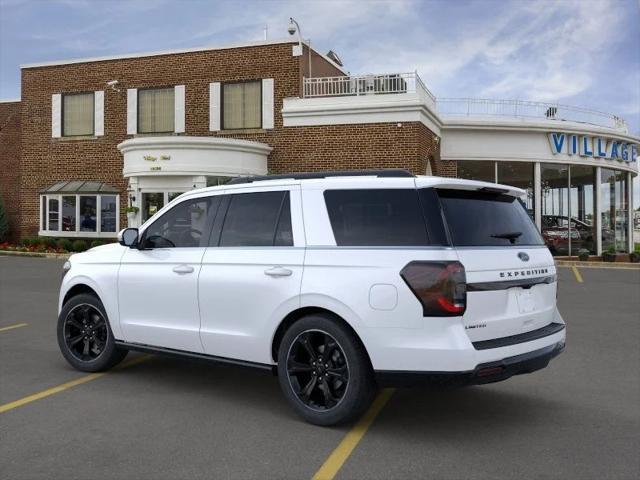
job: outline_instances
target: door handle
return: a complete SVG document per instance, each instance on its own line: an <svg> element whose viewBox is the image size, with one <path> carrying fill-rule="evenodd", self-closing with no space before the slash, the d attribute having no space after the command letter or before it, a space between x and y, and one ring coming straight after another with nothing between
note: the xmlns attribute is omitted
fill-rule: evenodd
<svg viewBox="0 0 640 480"><path fill-rule="evenodd" d="M277 277L281 277L288 276L292 275L292 270L279 266L275 266L264 271L265 274L269 276Z"/></svg>
<svg viewBox="0 0 640 480"><path fill-rule="evenodd" d="M184 265L179 265L175 267L171 270L176 273L179 274L186 274L194 272L194 268L188 265L182 264Z"/></svg>

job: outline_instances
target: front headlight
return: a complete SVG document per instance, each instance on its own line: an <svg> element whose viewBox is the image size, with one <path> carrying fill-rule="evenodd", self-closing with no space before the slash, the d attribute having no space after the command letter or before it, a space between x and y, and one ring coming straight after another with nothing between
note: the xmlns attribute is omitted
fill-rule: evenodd
<svg viewBox="0 0 640 480"><path fill-rule="evenodd" d="M62 279L66 275L71 268L71 264L68 260L63 264L63 268Z"/></svg>

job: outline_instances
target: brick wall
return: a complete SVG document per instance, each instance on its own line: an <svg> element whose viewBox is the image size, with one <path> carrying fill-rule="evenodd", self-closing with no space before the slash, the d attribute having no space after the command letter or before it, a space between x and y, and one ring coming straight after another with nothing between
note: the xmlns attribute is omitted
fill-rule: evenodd
<svg viewBox="0 0 640 480"><path fill-rule="evenodd" d="M10 231L10 239L17 238L18 229L20 171L21 125L20 102L0 102L0 192L9 221Z"/></svg>
<svg viewBox="0 0 640 480"><path fill-rule="evenodd" d="M306 56L292 57L291 43L267 45L43 67L22 69L22 175L19 183L21 212L19 220L19 234L25 236L37 234L39 212L38 191L58 181L75 179L102 181L121 189L121 212L126 205L127 181L122 177L123 159L116 145L132 136L126 134L126 89L181 85L186 85L186 132L180 135L195 136L217 135L263 142L272 146L268 168L273 173L335 169L401 167L424 175L429 157L438 160L438 147L431 132L421 123L387 124L371 124L283 128L281 112L284 97L299 97ZM267 130L209 132L209 83L250 80L273 77L275 89L275 128ZM105 136L94 139L51 139L51 94L65 93L105 90ZM340 75L341 72L318 55L314 55L313 75ZM105 82L118 79L118 93L107 87ZM124 214L120 225L125 225Z"/></svg>
<svg viewBox="0 0 640 480"><path fill-rule="evenodd" d="M23 175L21 181L21 215L19 228L21 236L36 235L38 228L38 194L40 190L58 181L75 179L103 181L121 189L121 210L125 207L127 182L122 175L123 159L116 145L132 136L126 134L126 116L127 88L142 88L179 85L186 85L186 135L195 136L217 135L209 130L209 83L266 78L275 78L275 112L281 111L283 98L300 94L300 74L298 57L291 56L291 44L270 45L206 51L22 69L22 141ZM51 134L51 94L91 91L105 90L105 135L94 139L52 139ZM282 116L276 113L274 130L262 131L246 137L272 144L282 128ZM118 80L119 93L107 87L106 81Z"/></svg>

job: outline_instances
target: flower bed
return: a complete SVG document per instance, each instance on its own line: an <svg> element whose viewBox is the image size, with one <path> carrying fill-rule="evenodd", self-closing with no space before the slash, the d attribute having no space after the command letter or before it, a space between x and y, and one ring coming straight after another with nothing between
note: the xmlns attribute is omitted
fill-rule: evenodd
<svg viewBox="0 0 640 480"><path fill-rule="evenodd" d="M8 242L4 242L0 243L0 250L17 252L32 253L49 253L60 254L81 252L91 248L111 242L109 241L77 239L73 240L65 238L59 239L47 237L24 238L19 244L12 244Z"/></svg>

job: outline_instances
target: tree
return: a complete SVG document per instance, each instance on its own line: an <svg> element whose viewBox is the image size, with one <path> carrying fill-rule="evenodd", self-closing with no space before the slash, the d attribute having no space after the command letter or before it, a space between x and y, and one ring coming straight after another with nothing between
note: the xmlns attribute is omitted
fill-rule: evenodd
<svg viewBox="0 0 640 480"><path fill-rule="evenodd" d="M4 241L8 240L9 232L9 225L8 218L6 213L1 194L0 196L0 242L4 242Z"/></svg>

